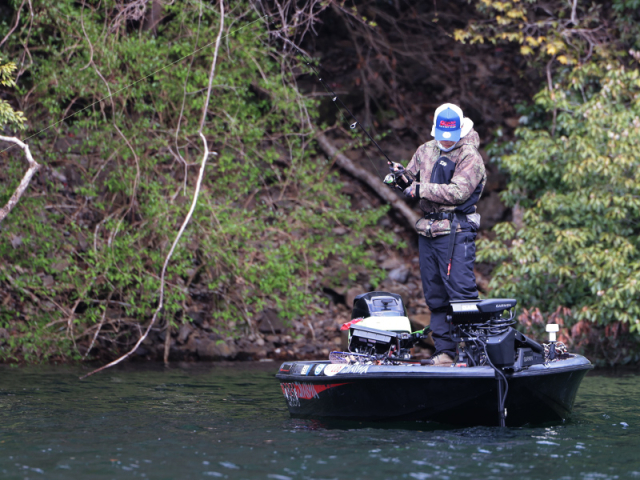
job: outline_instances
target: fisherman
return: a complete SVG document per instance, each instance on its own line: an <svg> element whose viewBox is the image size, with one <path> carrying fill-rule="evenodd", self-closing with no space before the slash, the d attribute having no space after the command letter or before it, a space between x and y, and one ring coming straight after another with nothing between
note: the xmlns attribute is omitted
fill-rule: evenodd
<svg viewBox="0 0 640 480"><path fill-rule="evenodd" d="M456 354L456 344L451 338L449 325L446 319L448 307L451 301L470 300L478 298L474 269L475 257L475 240L480 221L480 215L476 213L476 206L486 182L486 172L482 158L478 151L479 137L470 119L463 116L462 110L456 105L448 103L441 106L435 111L433 128L430 134L436 138L420 146L405 170L400 164L394 163L389 166L394 174L402 173L414 180L404 191L405 196L420 199L420 206L425 215L415 224L419 237L419 255L421 276L426 303L431 311L430 325L436 350L429 362L435 366L451 366Z"/></svg>

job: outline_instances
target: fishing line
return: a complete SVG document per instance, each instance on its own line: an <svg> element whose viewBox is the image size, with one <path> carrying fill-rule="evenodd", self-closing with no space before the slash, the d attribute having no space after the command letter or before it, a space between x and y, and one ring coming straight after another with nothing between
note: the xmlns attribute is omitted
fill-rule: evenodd
<svg viewBox="0 0 640 480"><path fill-rule="evenodd" d="M350 124L350 129L354 130L359 126L361 129L378 149L386 159L389 164L393 163L384 151L363 125L358 120L350 110L338 96L323 79L319 71L313 66L311 58L302 50L290 41L289 44L299 52L305 59L306 65L313 70L319 81L330 95L333 103L339 111L342 118L346 120L346 118L340 108L335 102L339 102L343 109L350 115L354 122ZM380 176L383 176L378 168L373 161L362 144L362 149L372 165Z"/></svg>
<svg viewBox="0 0 640 480"><path fill-rule="evenodd" d="M368 153L365 147L361 144L360 146L365 155L378 174L378 175L382 177L384 176L380 171ZM347 120L344 114L340 108L335 102L336 96L332 96L333 100L332 102L338 111L342 119ZM364 128L358 123L357 119L355 123L350 124L350 129L355 130L358 124L364 131ZM352 115L351 112L348 113Z"/></svg>
<svg viewBox="0 0 640 480"><path fill-rule="evenodd" d="M164 70L210 46L214 44L215 40L174 61L125 86L116 91L111 94L104 97L76 112L54 123L26 138L21 141L25 142L30 139L35 137L74 116L84 111L122 91L135 85L159 72ZM221 38L225 38L246 28L261 20L270 16L271 15L265 15L229 33ZM14 147L16 145L12 145L0 151L2 153Z"/></svg>

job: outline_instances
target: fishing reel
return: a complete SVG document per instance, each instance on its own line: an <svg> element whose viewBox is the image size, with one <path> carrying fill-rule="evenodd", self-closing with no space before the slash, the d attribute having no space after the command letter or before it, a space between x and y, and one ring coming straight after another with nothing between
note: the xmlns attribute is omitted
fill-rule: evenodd
<svg viewBox="0 0 640 480"><path fill-rule="evenodd" d="M389 162L390 173L385 177L384 182L387 185L392 188L397 188L402 191L403 191L412 184L415 180L415 175L404 168L401 164L394 162Z"/></svg>

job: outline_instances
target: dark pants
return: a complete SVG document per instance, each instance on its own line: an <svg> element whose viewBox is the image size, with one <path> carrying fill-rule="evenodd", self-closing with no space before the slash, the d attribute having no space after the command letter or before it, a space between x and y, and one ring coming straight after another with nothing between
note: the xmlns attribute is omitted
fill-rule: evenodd
<svg viewBox="0 0 640 480"><path fill-rule="evenodd" d="M469 300L478 298L474 269L475 256L476 250L475 246L476 232L464 231L456 234L450 275L447 280L449 235L432 238L419 235L419 245L420 267L424 295L427 305L431 311L431 320L430 324L436 349L436 353L445 352L454 357L456 350L456 343L451 340L448 322L446 320L447 308L452 300Z"/></svg>

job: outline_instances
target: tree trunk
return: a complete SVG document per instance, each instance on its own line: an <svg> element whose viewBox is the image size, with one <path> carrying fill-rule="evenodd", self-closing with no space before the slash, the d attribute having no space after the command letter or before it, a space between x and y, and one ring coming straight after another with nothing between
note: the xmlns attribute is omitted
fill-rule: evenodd
<svg viewBox="0 0 640 480"><path fill-rule="evenodd" d="M354 177L367 185L382 199L387 203L407 221L412 227L418 220L421 216L415 211L401 198L375 175L366 170L355 165L350 159L340 152L326 135L322 134L317 137L318 143L326 155L330 158L335 158L338 166Z"/></svg>

